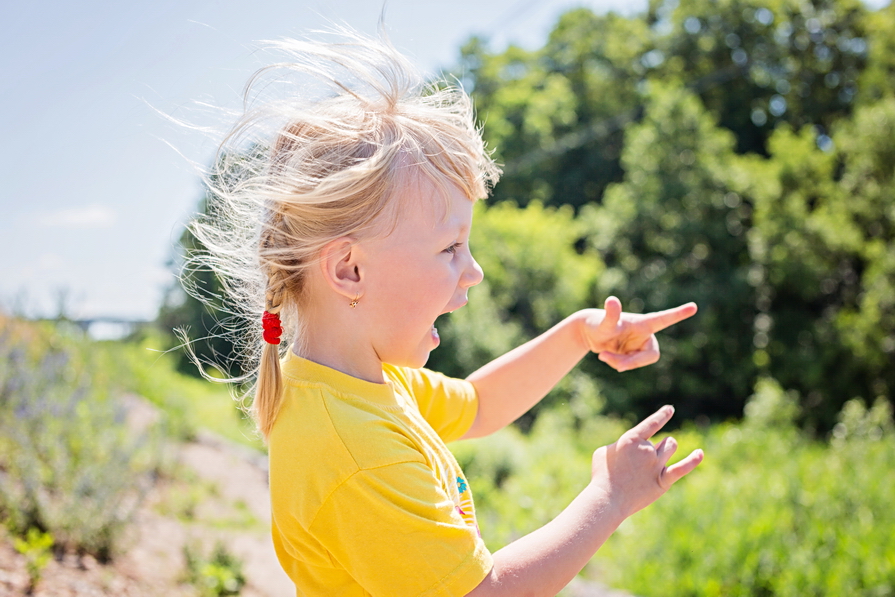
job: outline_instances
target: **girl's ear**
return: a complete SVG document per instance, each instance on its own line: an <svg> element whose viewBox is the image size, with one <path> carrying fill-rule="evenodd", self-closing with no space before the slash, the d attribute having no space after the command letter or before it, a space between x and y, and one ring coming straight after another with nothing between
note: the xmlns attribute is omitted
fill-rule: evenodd
<svg viewBox="0 0 895 597"><path fill-rule="evenodd" d="M359 257L360 252L356 247L356 239L349 237L341 237L325 245L321 251L320 258L320 265L324 279L330 288L350 301L363 294L361 287L362 279Z"/></svg>

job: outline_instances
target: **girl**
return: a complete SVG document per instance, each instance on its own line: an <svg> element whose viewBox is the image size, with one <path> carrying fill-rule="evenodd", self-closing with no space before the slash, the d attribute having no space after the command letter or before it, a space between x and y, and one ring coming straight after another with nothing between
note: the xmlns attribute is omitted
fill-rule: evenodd
<svg viewBox="0 0 895 597"><path fill-rule="evenodd" d="M649 439L672 417L673 409L666 406L594 455L590 483L553 522L491 555L477 528L472 490L445 443L490 434L515 420L537 402L590 350L619 372L651 363L659 358L655 332L694 314L695 304L648 315L623 314L618 299L608 298L604 308L576 312L547 332L459 381L422 368L439 341L435 318L465 306L468 290L484 278L468 247L474 201L485 196L500 174L484 148L466 93L445 83L424 87L408 62L386 43L353 36L339 43L282 42L275 45L291 57L276 69L299 72L306 99L282 92L284 77L258 83L275 70L264 70L253 83L271 97L250 106L222 148L212 182L211 218L194 224L193 231L209 250L204 261L215 267L249 319L250 339L263 342L252 413L269 447L273 539L280 562L302 595L386 596L553 595L569 582L624 519L655 500L703 459L699 450L670 467L666 466L677 445L670 437L655 445Z"/></svg>

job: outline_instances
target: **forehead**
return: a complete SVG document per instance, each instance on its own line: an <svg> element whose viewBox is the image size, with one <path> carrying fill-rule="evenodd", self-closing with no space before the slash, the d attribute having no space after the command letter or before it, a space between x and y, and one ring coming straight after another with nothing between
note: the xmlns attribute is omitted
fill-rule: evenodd
<svg viewBox="0 0 895 597"><path fill-rule="evenodd" d="M391 206L392 216L390 224L369 240L377 245L394 249L416 247L424 250L430 245L448 244L456 241L470 230L474 202L466 197L457 185L447 184L443 189L425 177L419 177L396 189Z"/></svg>
<svg viewBox="0 0 895 597"><path fill-rule="evenodd" d="M412 214L419 220L423 220L428 228L437 229L466 224L471 217L474 200L469 199L464 192L456 185L448 181L432 181L428 176L417 176L401 188L399 200L399 220Z"/></svg>

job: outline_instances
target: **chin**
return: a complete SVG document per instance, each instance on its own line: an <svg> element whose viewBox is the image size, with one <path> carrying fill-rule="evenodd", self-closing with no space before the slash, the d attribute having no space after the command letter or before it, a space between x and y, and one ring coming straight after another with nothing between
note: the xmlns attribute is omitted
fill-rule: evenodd
<svg viewBox="0 0 895 597"><path fill-rule="evenodd" d="M423 357L417 358L412 359L413 362L407 364L407 366L411 368L421 368L425 366L429 359L429 353L427 352Z"/></svg>
<svg viewBox="0 0 895 597"><path fill-rule="evenodd" d="M421 353L409 356L406 360L406 362L402 365L411 368L421 368L425 366L429 359L430 353L428 350Z"/></svg>

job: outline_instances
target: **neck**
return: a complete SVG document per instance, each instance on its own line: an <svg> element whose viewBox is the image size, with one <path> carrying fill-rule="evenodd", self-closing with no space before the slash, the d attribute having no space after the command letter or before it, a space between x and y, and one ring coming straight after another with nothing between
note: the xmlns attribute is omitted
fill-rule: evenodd
<svg viewBox="0 0 895 597"><path fill-rule="evenodd" d="M356 378L375 383L384 383L385 379L382 370L382 362L373 350L370 342L365 341L364 327L359 317L353 317L351 313L332 313L332 307L347 309L347 306L329 301L327 307L310 309L303 314L307 322L304 332L304 341L300 343L296 340L292 350L299 356Z"/></svg>

